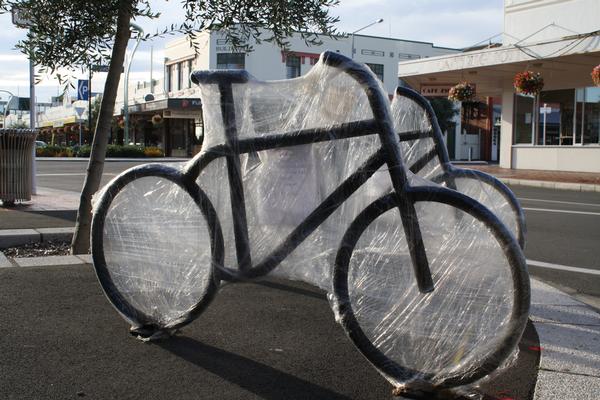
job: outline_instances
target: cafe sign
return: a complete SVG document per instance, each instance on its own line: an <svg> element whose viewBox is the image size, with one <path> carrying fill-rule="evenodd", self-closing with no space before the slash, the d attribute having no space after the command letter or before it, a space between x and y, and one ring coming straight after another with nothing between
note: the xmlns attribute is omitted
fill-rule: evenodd
<svg viewBox="0 0 600 400"><path fill-rule="evenodd" d="M421 95L428 97L448 97L449 91L455 84L422 84L420 90Z"/></svg>

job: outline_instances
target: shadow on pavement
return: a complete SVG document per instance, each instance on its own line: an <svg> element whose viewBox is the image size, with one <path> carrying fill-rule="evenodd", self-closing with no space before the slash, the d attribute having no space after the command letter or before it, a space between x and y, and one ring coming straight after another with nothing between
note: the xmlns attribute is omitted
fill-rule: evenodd
<svg viewBox="0 0 600 400"><path fill-rule="evenodd" d="M200 342L189 337L177 336L168 340L157 342L157 345L189 362L265 399L302 399L313 398L337 400L351 400L351 398L337 393L328 389L273 368L267 365L250 359Z"/></svg>

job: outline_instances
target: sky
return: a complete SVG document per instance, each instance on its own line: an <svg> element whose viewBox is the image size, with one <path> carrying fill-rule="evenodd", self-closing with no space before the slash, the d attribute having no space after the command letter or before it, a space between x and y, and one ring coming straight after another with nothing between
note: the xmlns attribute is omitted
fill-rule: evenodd
<svg viewBox="0 0 600 400"><path fill-rule="evenodd" d="M381 18L385 21L364 30L361 34L431 42L438 46L458 48L468 47L502 32L503 28L503 0L341 0L339 5L331 9L331 14L340 17L337 27L340 32L351 32ZM12 26L10 15L0 15L0 24L3 28L3 39L0 43L0 90L7 90L17 95L29 97L29 70L26 56L14 49L14 45L25 35L25 31ZM163 44L174 37L168 37L141 44L136 53L131 67L130 82L149 80L150 62L150 47L154 48L153 69L155 79L162 77ZM163 1L153 0L152 3L155 10L163 13L158 20L142 19L136 22L147 32L153 32L170 24L184 21L180 0ZM57 95L60 89L57 81L48 77L36 86L36 98L40 101L49 101L51 96ZM106 73L97 73L92 80L92 90L95 92L102 88ZM0 91L0 99L5 100L8 96ZM82 73L80 78L87 79L87 73Z"/></svg>

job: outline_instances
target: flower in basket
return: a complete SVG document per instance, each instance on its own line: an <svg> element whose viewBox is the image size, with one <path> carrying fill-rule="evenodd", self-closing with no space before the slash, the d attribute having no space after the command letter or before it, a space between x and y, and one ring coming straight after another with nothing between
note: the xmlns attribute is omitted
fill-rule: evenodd
<svg viewBox="0 0 600 400"><path fill-rule="evenodd" d="M595 85L600 87L600 65L596 65L598 66L594 67L591 73L591 76L593 81Z"/></svg>
<svg viewBox="0 0 600 400"><path fill-rule="evenodd" d="M466 102L473 100L475 96L475 89L474 85L472 85L466 82L462 82L450 88L448 94L448 98L455 101Z"/></svg>
<svg viewBox="0 0 600 400"><path fill-rule="evenodd" d="M154 115L153 115L151 120L154 125L157 125L161 123L163 119L163 118L160 114L156 114Z"/></svg>
<svg viewBox="0 0 600 400"><path fill-rule="evenodd" d="M529 71L525 71L516 74L514 80L514 86L517 92L530 95L535 95L539 93L542 89L544 85L544 81L541 74L538 72Z"/></svg>

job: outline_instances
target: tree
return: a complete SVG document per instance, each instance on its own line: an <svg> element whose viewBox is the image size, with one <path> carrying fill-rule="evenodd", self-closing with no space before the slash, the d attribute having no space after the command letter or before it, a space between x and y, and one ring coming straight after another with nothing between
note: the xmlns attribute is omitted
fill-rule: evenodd
<svg viewBox="0 0 600 400"><path fill-rule="evenodd" d="M109 68L97 122L85 181L82 189L75 232L72 244L72 253L77 254L88 253L91 223L92 195L99 189L119 80L130 35L131 19L158 18L160 14L154 13L148 0L0 0L0 13L16 8L30 23L28 36L15 46L24 53L44 72L54 73L61 81L68 81L61 69L72 71L86 68L90 65L109 63ZM163 34L178 32L186 34L196 49L195 37L203 30L221 30L234 47L250 51L252 40L258 43L262 40L271 41L283 48L287 47L287 38L297 31L307 43L319 44L319 34L335 34L334 24L339 20L329 15L329 8L338 4L338 0L182 0L186 19L181 25L172 25L152 35L148 34L141 39L148 40Z"/></svg>
<svg viewBox="0 0 600 400"><path fill-rule="evenodd" d="M446 132L453 124L453 118L457 115L459 111L454 107L454 102L446 98L437 97L429 99L436 116L438 120L439 125L442 132Z"/></svg>

